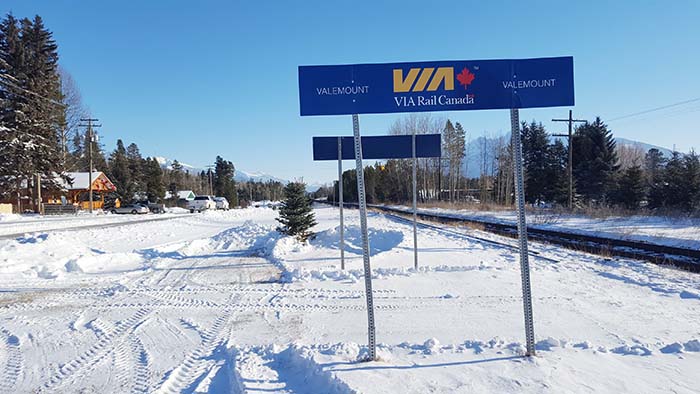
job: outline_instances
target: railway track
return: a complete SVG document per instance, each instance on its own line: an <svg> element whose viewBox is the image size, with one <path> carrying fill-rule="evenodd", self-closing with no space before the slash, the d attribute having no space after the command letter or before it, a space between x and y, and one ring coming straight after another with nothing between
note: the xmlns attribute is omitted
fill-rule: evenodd
<svg viewBox="0 0 700 394"><path fill-rule="evenodd" d="M700 272L700 250L662 245L652 243L573 233L527 226L528 239L535 241L558 245L566 248L604 256L612 256L629 258L646 261L661 265L668 265L694 272ZM417 216L420 220L448 224L466 224L477 225L485 231L512 238L518 238L517 225L513 224L495 222L478 219L451 216L434 213L418 212ZM369 209L405 218L412 218L412 212L408 209L403 209L378 205L368 205ZM352 203L344 203L345 208L356 208L358 204ZM316 200L316 202L332 205L338 205L326 201Z"/></svg>

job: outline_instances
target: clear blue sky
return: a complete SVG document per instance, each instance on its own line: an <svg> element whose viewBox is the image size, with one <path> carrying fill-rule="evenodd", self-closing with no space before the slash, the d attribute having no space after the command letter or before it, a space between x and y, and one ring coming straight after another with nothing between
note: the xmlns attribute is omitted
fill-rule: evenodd
<svg viewBox="0 0 700 394"><path fill-rule="evenodd" d="M60 63L74 76L85 102L102 123L103 143L112 151L116 138L137 143L145 155L159 155L200 166L212 163L217 154L235 162L243 170L265 172L288 179L304 176L306 181L327 181L335 178L335 163L311 161L311 136L351 134L350 116L299 117L297 65L440 60L487 59L574 55L577 117L611 119L640 111L700 97L700 1L597 1L577 2L543 1L384 2L312 1L131 1L3 0L0 9L4 13L11 11L18 17L41 15L59 43ZM700 149L700 101L609 123L616 136L683 150ZM474 139L485 133L496 134L509 130L508 111L467 111L442 114L462 123ZM564 125L548 122L553 117L565 117L569 108L521 110L521 119L543 121L550 132L564 131ZM383 134L400 114L360 116L363 134Z"/></svg>

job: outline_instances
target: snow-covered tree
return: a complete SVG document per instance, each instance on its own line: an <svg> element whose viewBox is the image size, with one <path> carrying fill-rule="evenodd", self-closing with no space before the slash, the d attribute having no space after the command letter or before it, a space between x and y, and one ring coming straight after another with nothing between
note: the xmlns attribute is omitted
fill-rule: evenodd
<svg viewBox="0 0 700 394"><path fill-rule="evenodd" d="M45 27L42 18L36 15L33 20L26 19L18 20L9 13L0 23L0 134L0 191L20 194L23 185L30 185L30 181L37 174L42 175L44 187L56 187L55 174L60 173L62 168L60 136L65 123L65 108L61 103L62 97L60 79L58 72L58 57L57 46L50 31Z"/></svg>

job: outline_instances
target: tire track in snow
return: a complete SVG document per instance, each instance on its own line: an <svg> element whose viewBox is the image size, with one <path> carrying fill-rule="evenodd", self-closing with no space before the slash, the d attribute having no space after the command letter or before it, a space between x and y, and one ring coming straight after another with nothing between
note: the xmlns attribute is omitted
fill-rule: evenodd
<svg viewBox="0 0 700 394"><path fill-rule="evenodd" d="M138 337L132 333L118 343L113 352L115 371L116 369L116 379L120 386L120 392L125 393L148 393L151 375L149 369L149 358L141 341Z"/></svg>
<svg viewBox="0 0 700 394"><path fill-rule="evenodd" d="M163 379L159 387L152 391L160 394L165 393L176 393L181 392L186 388L193 384L199 377L206 373L211 366L204 358L212 353L223 339L223 328L228 326L233 317L231 308L227 308L223 313L216 318L211 327L202 334L202 342L193 351L189 352L182 363L170 371Z"/></svg>
<svg viewBox="0 0 700 394"><path fill-rule="evenodd" d="M364 297L364 292L359 290L311 289L295 289L278 286L244 285L218 285L213 288L202 289L198 288L172 289L167 290L152 288L115 291L113 288L84 288L69 292L62 291L40 292L41 298L25 302L17 302L0 306L0 315L28 311L38 311L66 305L66 303L77 303L93 309L98 308L112 309L120 307L138 308L147 307L148 303L138 302L115 302L110 298L118 293L122 298L132 297L139 299L143 295L150 296L161 301L163 307L182 307L221 308L226 306L210 300L197 300L188 297L196 295L207 295L213 293L229 294L233 292L241 294L261 294L288 295L297 298L325 299L332 300ZM378 297L396 293L395 290L374 290L374 294Z"/></svg>
<svg viewBox="0 0 700 394"><path fill-rule="evenodd" d="M0 345L5 355L5 364L2 371L2 376L0 379L0 392L7 393L13 392L14 387L22 374L24 367L24 358L20 349L20 341L18 337L12 334L4 328L0 328Z"/></svg>
<svg viewBox="0 0 700 394"><path fill-rule="evenodd" d="M61 386L78 381L83 377L87 375L102 361L111 353L115 346L115 342L145 321L152 310L143 308L116 326L114 331L107 332L94 344L77 358L61 366L58 371L36 391L43 392L56 392Z"/></svg>

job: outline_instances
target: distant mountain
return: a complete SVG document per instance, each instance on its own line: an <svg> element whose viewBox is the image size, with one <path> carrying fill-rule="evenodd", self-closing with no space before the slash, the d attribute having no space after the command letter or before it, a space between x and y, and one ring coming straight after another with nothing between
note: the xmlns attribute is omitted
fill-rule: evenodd
<svg viewBox="0 0 700 394"><path fill-rule="evenodd" d="M174 160L171 160L164 157L160 157L156 156L155 160L160 164L161 168L172 169L172 164ZM182 165L184 171L191 173L198 173L202 171L202 169L182 162L178 161L180 165Z"/></svg>
<svg viewBox="0 0 700 394"><path fill-rule="evenodd" d="M260 172L250 172L236 168L234 175L234 180L238 182L266 182L271 181L280 182L285 185L291 181L268 174ZM184 171L193 174L197 174L203 171L206 171L206 168L199 167L180 162L179 162L182 166ZM163 157L155 157L162 168L168 169L172 169L173 160ZM318 188L326 184L319 182L311 182L306 185L307 191L312 192L318 190Z"/></svg>
<svg viewBox="0 0 700 394"><path fill-rule="evenodd" d="M287 184L289 181L265 173L257 172L247 172L243 170L235 169L234 179L239 182L247 182L251 181L256 182L262 182L275 181Z"/></svg>
<svg viewBox="0 0 700 394"><path fill-rule="evenodd" d="M623 146L636 147L640 148L645 152L653 148L657 149L661 152L667 157L671 157L673 152L671 149L666 148L638 141L631 140L623 138L617 137L615 139L617 146Z"/></svg>

